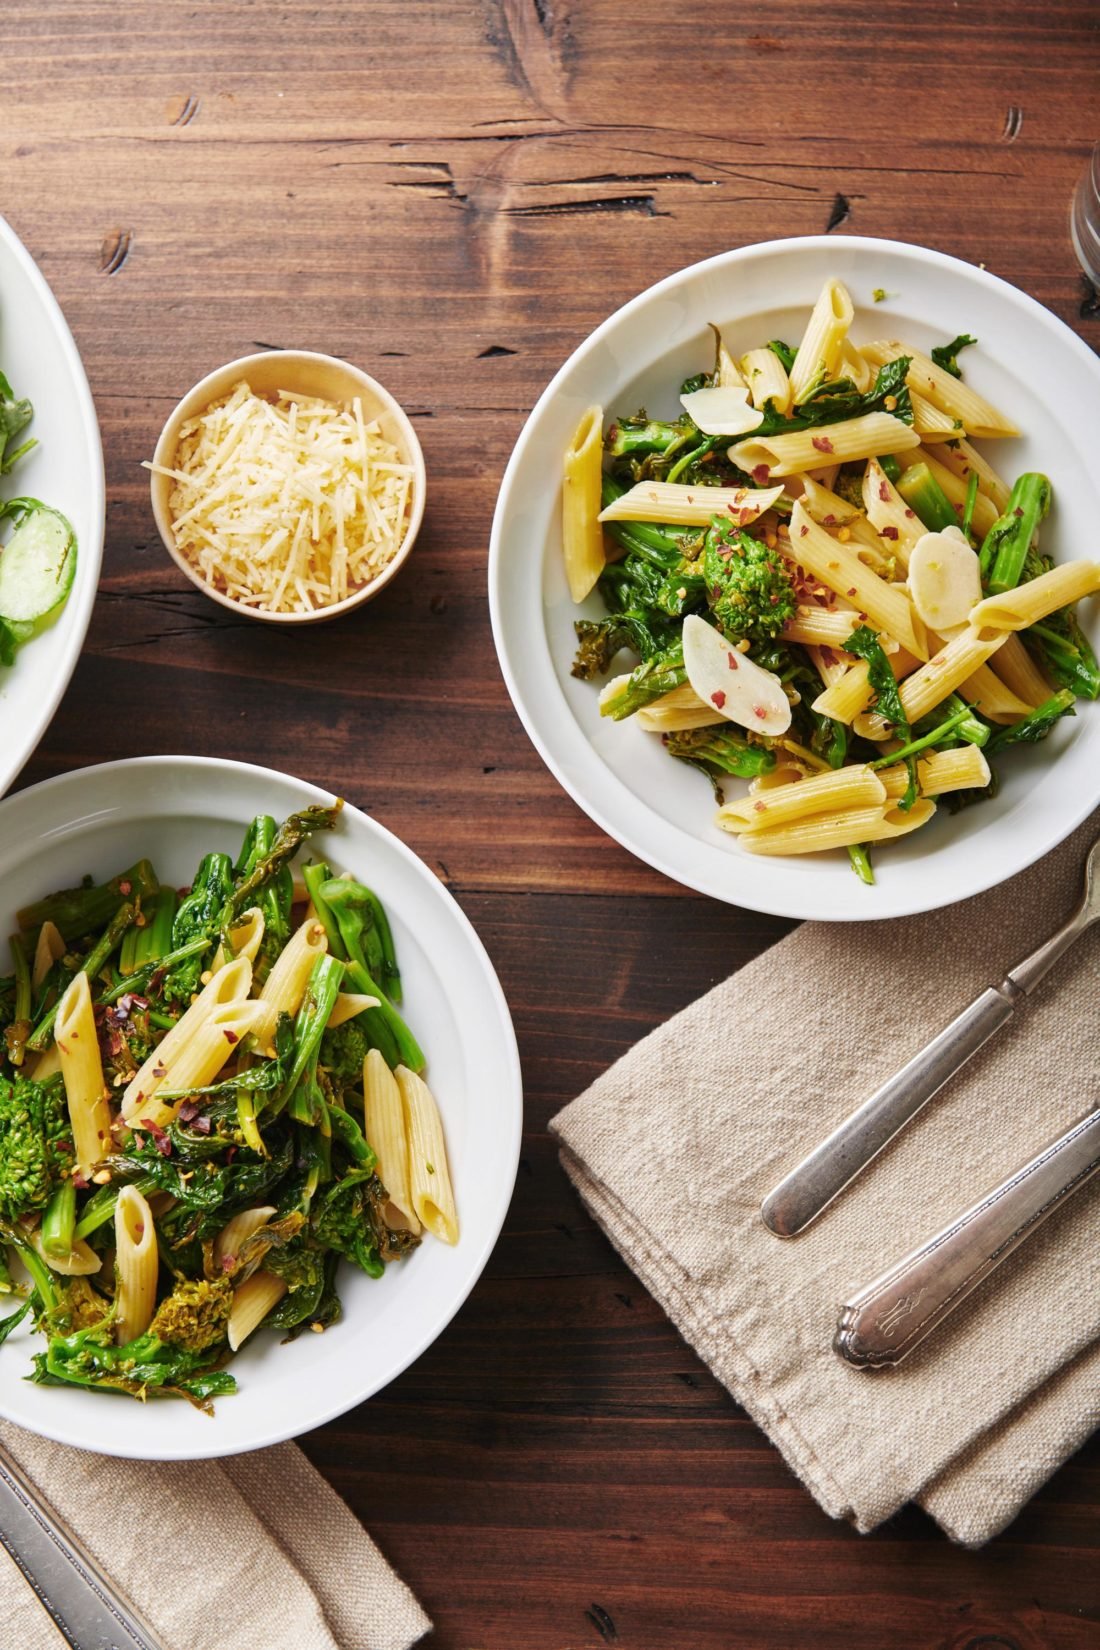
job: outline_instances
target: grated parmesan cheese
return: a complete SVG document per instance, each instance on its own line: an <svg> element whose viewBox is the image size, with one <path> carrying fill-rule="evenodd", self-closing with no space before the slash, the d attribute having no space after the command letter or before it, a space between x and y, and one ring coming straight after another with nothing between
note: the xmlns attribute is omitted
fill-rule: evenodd
<svg viewBox="0 0 1100 1650"><path fill-rule="evenodd" d="M147 465L175 481L168 501L177 549L210 587L249 608L270 613L306 613L338 603L376 578L397 553L404 537L412 502L413 469L400 450L383 436L377 420L366 420L358 397L346 407L281 391L273 402L258 396L243 381L226 397L182 425L173 469Z"/></svg>

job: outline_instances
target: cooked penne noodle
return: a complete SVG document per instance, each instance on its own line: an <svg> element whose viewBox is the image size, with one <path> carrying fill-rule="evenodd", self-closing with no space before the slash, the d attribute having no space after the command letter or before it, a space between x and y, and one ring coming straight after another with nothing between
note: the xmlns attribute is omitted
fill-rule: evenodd
<svg viewBox="0 0 1100 1650"><path fill-rule="evenodd" d="M935 815L935 803L921 799L905 814L894 803L886 806L857 808L812 817L793 824L744 834L739 837L739 846L752 853L763 855L786 855L822 852L830 849L885 840L907 834L924 825Z"/></svg>
<svg viewBox="0 0 1100 1650"><path fill-rule="evenodd" d="M639 726L651 732L666 732L684 730L717 724L725 719L697 695L688 682L655 700L635 713L635 719Z"/></svg>
<svg viewBox="0 0 1100 1650"><path fill-rule="evenodd" d="M786 414L791 407L791 385L785 368L773 351L768 348L757 348L746 353L741 360L741 370L754 407L764 409L768 400L772 401L777 412Z"/></svg>
<svg viewBox="0 0 1100 1650"><path fill-rule="evenodd" d="M991 664L983 664L960 684L959 692L982 715L997 722L1010 723L1017 721L1034 707L1033 703L1017 695L993 669ZM993 664L998 661L1009 641L1005 640L993 656Z"/></svg>
<svg viewBox="0 0 1100 1650"><path fill-rule="evenodd" d="M960 436L940 444L924 442L925 450L942 466L968 482L971 473L977 473L979 490L992 500L998 515L1006 509L1011 491L993 467L968 441Z"/></svg>
<svg viewBox="0 0 1100 1650"><path fill-rule="evenodd" d="M224 944L219 945L212 966L212 974L216 972L235 956L243 956L250 962L254 962L263 937L265 921L262 911L256 906L243 913L241 920L228 934L229 945L228 952Z"/></svg>
<svg viewBox="0 0 1100 1650"><path fill-rule="evenodd" d="M603 412L600 406L590 406L584 414L565 453L562 495L563 525L563 545L567 578L572 599L579 603L589 594L603 570L606 561L599 519L602 483L602 436Z"/></svg>
<svg viewBox="0 0 1100 1650"><path fill-rule="evenodd" d="M736 525L747 526L773 505L783 492L782 486L761 490L735 488L691 486L678 483L644 482L637 484L601 511L600 522L616 520L654 522L665 524L707 526L715 514L726 516Z"/></svg>
<svg viewBox="0 0 1100 1650"><path fill-rule="evenodd" d="M876 373L870 364L851 343L847 338L842 349L838 366L839 374L850 379L858 392L864 393L871 388Z"/></svg>
<svg viewBox="0 0 1100 1650"><path fill-rule="evenodd" d="M823 584L864 613L873 625L899 641L907 651L922 659L929 657L922 626L912 607L907 593L901 586L889 584L863 564L853 547L836 542L824 528L814 522L800 501L796 501L792 511L789 546L780 540L780 547Z"/></svg>
<svg viewBox="0 0 1100 1650"><path fill-rule="evenodd" d="M247 958L236 958L215 973L176 1024L165 1036L128 1084L122 1096L121 1117L128 1122L150 1098L165 1079L169 1062L174 1061L213 1012L226 1003L247 996L252 981L252 967Z"/></svg>
<svg viewBox="0 0 1100 1650"><path fill-rule="evenodd" d="M89 1178L95 1168L114 1148L111 1133L112 1119L105 1084L88 978L82 971L76 975L60 1000L55 1021L55 1045L63 1077L74 1144L75 1166L84 1178Z"/></svg>
<svg viewBox="0 0 1100 1650"><path fill-rule="evenodd" d="M846 670L843 676L829 686L811 705L815 713L850 726L874 698L874 690L870 687L868 662L859 660Z"/></svg>
<svg viewBox="0 0 1100 1650"><path fill-rule="evenodd" d="M102 1271L103 1259L84 1239L75 1239L69 1253L60 1255L47 1251L42 1241L40 1228L30 1234L30 1241L37 1254L52 1271L64 1276L90 1276Z"/></svg>
<svg viewBox="0 0 1100 1650"><path fill-rule="evenodd" d="M920 438L909 425L885 412L871 412L846 421L831 424L821 431L812 429L763 437L751 435L728 448L731 461L757 479L789 475L812 470L823 454L831 454L839 464L880 454L899 453L918 446ZM760 469L766 470L769 477L758 478L755 473Z"/></svg>
<svg viewBox="0 0 1100 1650"><path fill-rule="evenodd" d="M850 608L828 608L813 606L798 606L794 619L786 620L782 632L784 639L814 646L841 649L859 624L858 614Z"/></svg>
<svg viewBox="0 0 1100 1650"><path fill-rule="evenodd" d="M979 746L968 744L948 751L933 751L919 758L917 765L917 780L920 795L928 797L959 790L975 788L983 789L990 783L991 775L988 762ZM909 785L909 773L906 764L879 770L879 775L891 800L903 797Z"/></svg>
<svg viewBox="0 0 1100 1650"><path fill-rule="evenodd" d="M60 1055L55 1041L38 1057L32 1068L28 1067L28 1074L34 1077L36 1081L42 1082L61 1070Z"/></svg>
<svg viewBox="0 0 1100 1650"><path fill-rule="evenodd" d="M907 571L911 552L926 530L923 524L894 487L877 461L871 460L867 466L862 484L862 494L868 519L883 545L894 554L903 569Z"/></svg>
<svg viewBox="0 0 1100 1650"><path fill-rule="evenodd" d="M115 1205L114 1222L117 1287L115 1306L115 1333L119 1344L126 1344L144 1333L152 1320L155 1311L159 1266L159 1260L154 1218L148 1202L136 1186L126 1185L120 1191Z"/></svg>
<svg viewBox="0 0 1100 1650"><path fill-rule="evenodd" d="M408 1132L406 1126L405 1105L399 1084L379 1051L371 1049L365 1058L363 1067L364 1133L378 1160L378 1175L387 1191L395 1218L387 1222L420 1233L421 1224L414 1207L410 1185Z"/></svg>
<svg viewBox="0 0 1100 1650"><path fill-rule="evenodd" d="M32 985L36 991L44 982L53 964L65 954L65 942L56 925L47 919L41 926L36 944L32 970Z"/></svg>
<svg viewBox="0 0 1100 1650"><path fill-rule="evenodd" d="M228 1345L231 1351L237 1351L250 1334L259 1326L287 1292L287 1284L283 1278L269 1271L259 1270L247 1278L234 1290L227 1330Z"/></svg>
<svg viewBox="0 0 1100 1650"><path fill-rule="evenodd" d="M954 417L917 392L910 391L910 397L913 414L913 426L923 441L927 436L936 441L953 439L962 433L959 423Z"/></svg>
<svg viewBox="0 0 1100 1650"><path fill-rule="evenodd" d="M920 352L895 340L879 340L861 347L861 354L879 366L905 355L911 358L906 380L911 390L925 397L962 424L965 434L980 437L999 437L1019 435L1017 427L987 401L961 380L957 379Z"/></svg>
<svg viewBox="0 0 1100 1650"><path fill-rule="evenodd" d="M1043 703L1056 690L1039 668L1017 633L1013 632L994 656L988 668L1021 700L1034 707Z"/></svg>
<svg viewBox="0 0 1100 1650"><path fill-rule="evenodd" d="M717 810L716 821L725 830L744 832L786 825L810 815L840 811L881 804L887 799L883 783L869 767L853 765L789 784L771 791L766 798L742 798L725 804Z"/></svg>
<svg viewBox="0 0 1100 1650"><path fill-rule="evenodd" d="M358 993L349 993L339 992L326 1024L328 1029L333 1029L356 1017L368 1009L379 1006L380 999L374 996Z"/></svg>
<svg viewBox="0 0 1100 1650"><path fill-rule="evenodd" d="M992 641L981 640L974 631L967 629L955 637L900 685L899 694L904 711L910 724L919 720L970 677L1002 645L1003 633L998 633Z"/></svg>
<svg viewBox="0 0 1100 1650"><path fill-rule="evenodd" d="M232 1216L221 1229L214 1241L214 1258L220 1266L230 1257L235 1262L242 1247L246 1242L271 1221L278 1211L273 1204L240 1211Z"/></svg>
<svg viewBox="0 0 1100 1650"><path fill-rule="evenodd" d="M746 382L738 366L725 345L720 329L711 322L710 326L715 338L716 350L716 382L720 387L747 388Z"/></svg>
<svg viewBox="0 0 1100 1650"><path fill-rule="evenodd" d="M859 545L873 551L876 559L881 559L883 546L875 530L862 512L829 488L808 475L802 478L803 486L801 501L808 514L822 527L848 534L842 541L856 540Z"/></svg>
<svg viewBox="0 0 1100 1650"><path fill-rule="evenodd" d="M1100 590L1100 563L1079 560L1058 565L1038 577L1002 594L992 595L979 602L971 611L969 622L972 629L982 635L1025 629L1056 611Z"/></svg>
<svg viewBox="0 0 1100 1650"><path fill-rule="evenodd" d="M422 1079L400 1064L394 1073L403 1099L409 1151L409 1189L412 1206L422 1225L445 1243L454 1244L458 1239L458 1224L441 1121L434 1097Z"/></svg>
<svg viewBox="0 0 1100 1650"><path fill-rule="evenodd" d="M242 999L218 1007L202 1021L184 1047L162 1062L156 1087L149 1093L135 1095L132 1111L127 1119L135 1128L148 1124L163 1128L172 1120L183 1098L161 1101L159 1091L163 1088L173 1091L191 1091L211 1084L226 1064L240 1052L240 1043L266 1022L265 1006L254 999Z"/></svg>
<svg viewBox="0 0 1100 1650"><path fill-rule="evenodd" d="M269 1048L280 1014L295 1015L300 1007L313 966L318 956L328 952L328 942L323 925L315 917L305 920L292 935L272 967L261 989L258 1001L264 1005L265 1013L255 1035L261 1049Z"/></svg>
<svg viewBox="0 0 1100 1650"><path fill-rule="evenodd" d="M924 462L954 508L961 524L965 506L968 481L940 462L925 446L917 457ZM971 519L974 532L979 539L983 539L998 517L999 511L989 496L982 492L979 484Z"/></svg>
<svg viewBox="0 0 1100 1650"><path fill-rule="evenodd" d="M851 655L835 653L830 645L822 646L810 644L807 648L807 652L826 690L842 680L849 666L854 660Z"/></svg>
<svg viewBox="0 0 1100 1650"><path fill-rule="evenodd" d="M854 307L848 291L840 281L829 278L825 283L812 311L797 350L790 374L790 389L792 405L799 406L812 387L824 380L835 378L854 315Z"/></svg>

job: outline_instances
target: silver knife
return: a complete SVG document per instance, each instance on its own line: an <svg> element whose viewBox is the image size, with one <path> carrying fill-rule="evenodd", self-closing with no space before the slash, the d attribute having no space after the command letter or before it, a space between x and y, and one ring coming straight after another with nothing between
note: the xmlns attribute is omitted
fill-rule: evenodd
<svg viewBox="0 0 1100 1650"><path fill-rule="evenodd" d="M1100 1170L1100 1107L1085 1116L967 1210L852 1297L842 1308L833 1348L842 1359L859 1368L870 1369L899 1364L922 1341L1054 1211Z"/></svg>
<svg viewBox="0 0 1100 1650"><path fill-rule="evenodd" d="M1007 974L1001 985L986 989L926 1046L861 1105L777 1184L761 1204L761 1219L778 1237L793 1237L819 1215L1007 1020L1081 934L1100 916L1100 841L1094 844L1086 861L1083 893L1073 913L1054 934Z"/></svg>
<svg viewBox="0 0 1100 1650"><path fill-rule="evenodd" d="M165 1650L162 1643L132 1603L111 1582L74 1533L28 1481L6 1450L0 1445L0 1540L73 1650Z"/></svg>

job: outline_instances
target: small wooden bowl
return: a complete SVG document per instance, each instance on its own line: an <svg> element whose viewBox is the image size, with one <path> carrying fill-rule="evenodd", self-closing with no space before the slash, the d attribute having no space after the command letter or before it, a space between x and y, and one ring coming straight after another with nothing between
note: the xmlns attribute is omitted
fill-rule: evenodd
<svg viewBox="0 0 1100 1650"><path fill-rule="evenodd" d="M396 446L413 469L412 506L405 534L393 558L374 579L339 602L310 612L275 613L249 608L210 586L176 547L169 504L172 479L151 471L151 499L154 518L163 543L175 563L199 590L223 607L258 620L286 625L330 620L374 598L390 582L410 555L422 522L426 496L426 469L419 441L410 420L397 400L375 379L347 362L322 354L303 351L268 351L235 360L205 376L177 405L165 423L155 449L154 463L172 468L182 424L228 394L243 379L258 396L274 396L281 390L345 404L358 396L366 420L378 419L384 437Z"/></svg>

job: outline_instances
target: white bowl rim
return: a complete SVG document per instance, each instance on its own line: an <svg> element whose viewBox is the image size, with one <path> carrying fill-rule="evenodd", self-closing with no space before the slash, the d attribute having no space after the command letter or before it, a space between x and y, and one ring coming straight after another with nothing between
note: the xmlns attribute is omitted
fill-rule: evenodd
<svg viewBox="0 0 1100 1650"><path fill-rule="evenodd" d="M524 1112L521 1062L509 1006L495 969L475 928L452 894L412 849L373 817L345 800L344 811L380 834L417 877L427 880L446 904L479 963L498 1018L502 1050L509 1070L509 1091L515 1102L509 1109L505 1159L512 1167L488 1197L494 1208L482 1246L470 1261L466 1280L444 1316L414 1340L384 1380L349 1403L341 1401L318 1407L304 1427L294 1420L234 1444L213 1436L210 1450L161 1445L140 1455L99 1437L90 1447L86 1427L82 1432L62 1425L34 1427L38 1434L65 1445L128 1459L168 1460L219 1459L284 1442L330 1422L373 1397L409 1368L445 1331L478 1283L498 1241L512 1200L520 1157ZM337 794L281 770L235 760L204 756L156 755L92 764L51 777L17 792L0 803L0 818L28 798L40 799L79 785L90 774L106 776L143 771L151 776L168 768L216 777L229 772L293 786L305 801L330 806ZM17 1423L27 1428L30 1424L21 1417Z"/></svg>
<svg viewBox="0 0 1100 1650"><path fill-rule="evenodd" d="M89 513L97 525L92 544L78 543L78 557L89 557L94 571L79 596L73 590L55 622L65 625L68 635L61 669L53 673L41 696L42 711L35 723L36 730L12 767L0 757L0 797L4 794L37 747L49 727L76 668L85 640L97 595L103 555L106 521L105 465L99 423L87 375L72 332L45 276L9 222L0 214L0 236L37 290L52 323L71 374L73 394L79 409L81 423L88 440L93 493Z"/></svg>
<svg viewBox="0 0 1100 1650"><path fill-rule="evenodd" d="M490 535L488 579L491 626L499 664L512 704L537 752L563 788L600 829L643 862L681 886L740 908L791 919L854 922L880 920L938 909L986 891L1023 870L1063 841L1096 806L1096 796L1087 796L1061 816L1057 837L1005 857L1004 862L990 871L979 870L965 894L935 892L892 902L889 911L881 907L829 912L825 919L807 912L802 900L770 897L758 904L743 887L727 895L715 890L706 877L692 875L689 863L675 863L657 850L641 845L633 832L611 822L601 802L593 800L548 747L518 685L511 661L502 596L505 503L535 435L540 414L575 368L600 347L604 339L622 320L703 271L724 269L794 251L838 249L858 255L899 254L928 265L959 270L976 285L994 290L1039 324L1058 333L1093 375L1100 380L1100 359L1060 317L1007 280L955 256L918 244L880 237L829 234L783 237L728 250L678 269L631 298L603 320L565 359L533 405L517 438L500 483Z"/></svg>
<svg viewBox="0 0 1100 1650"><path fill-rule="evenodd" d="M284 360L331 365L351 373L379 397L399 427L414 470L414 497L406 530L396 553L375 578L338 602L308 613L276 613L249 608L208 585L176 547L169 532L162 525L156 500L157 472L150 472L150 502L160 540L174 562L200 592L232 613L270 624L309 624L336 618L377 596L397 573L411 554L421 528L426 505L427 475L421 442L407 412L395 395L369 373L344 358L317 351L286 349L256 351L212 369L181 397L164 422L154 449L153 462L167 467L166 444L180 422L215 399L223 388L223 380L236 373L246 377L249 369L258 361Z"/></svg>

